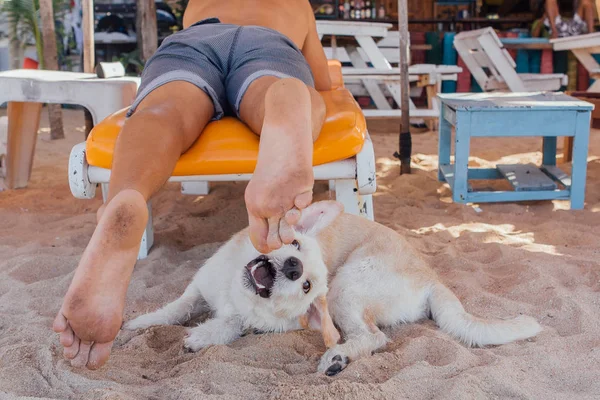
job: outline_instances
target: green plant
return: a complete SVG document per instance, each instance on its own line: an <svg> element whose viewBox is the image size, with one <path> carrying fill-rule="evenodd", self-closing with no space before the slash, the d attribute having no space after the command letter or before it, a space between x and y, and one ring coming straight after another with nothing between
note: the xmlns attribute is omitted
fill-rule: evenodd
<svg viewBox="0 0 600 400"><path fill-rule="evenodd" d="M119 61L124 67L126 71L131 73L136 76L140 74L144 67L144 63L140 56L139 48L135 50L127 53L122 53L120 57L113 57L113 61Z"/></svg>
<svg viewBox="0 0 600 400"><path fill-rule="evenodd" d="M39 0L5 0L1 3L0 11L6 13L9 25L10 35L13 40L18 40L23 46L34 41L38 58L40 64L40 68L44 68L43 57L43 38L41 32L41 26L39 12ZM53 0L53 6L55 17L64 11L66 6L66 0Z"/></svg>

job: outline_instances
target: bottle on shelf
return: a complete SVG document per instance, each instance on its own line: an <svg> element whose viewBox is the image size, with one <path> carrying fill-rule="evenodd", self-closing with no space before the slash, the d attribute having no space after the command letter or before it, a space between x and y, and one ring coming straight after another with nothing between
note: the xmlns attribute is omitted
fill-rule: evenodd
<svg viewBox="0 0 600 400"><path fill-rule="evenodd" d="M383 4L381 4L378 13L378 18L380 19L384 19L386 16L386 12L385 8Z"/></svg>
<svg viewBox="0 0 600 400"><path fill-rule="evenodd" d="M349 19L350 15L350 5L349 0L345 0L345 2L343 6L343 18L345 19Z"/></svg>
<svg viewBox="0 0 600 400"><path fill-rule="evenodd" d="M350 17L351 19L355 19L355 14L356 10L355 8L355 4L353 0L351 0L350 3Z"/></svg>
<svg viewBox="0 0 600 400"><path fill-rule="evenodd" d="M371 17L372 19L376 19L377 17L377 11L376 4L376 0L372 0L372 4Z"/></svg>
<svg viewBox="0 0 600 400"><path fill-rule="evenodd" d="M361 1L361 15L360 13L361 19L365 19L366 14L364 13L366 13L365 6L365 2L363 1Z"/></svg>
<svg viewBox="0 0 600 400"><path fill-rule="evenodd" d="M366 19L370 19L371 17L371 2L368 0L366 1L365 10L365 17Z"/></svg>

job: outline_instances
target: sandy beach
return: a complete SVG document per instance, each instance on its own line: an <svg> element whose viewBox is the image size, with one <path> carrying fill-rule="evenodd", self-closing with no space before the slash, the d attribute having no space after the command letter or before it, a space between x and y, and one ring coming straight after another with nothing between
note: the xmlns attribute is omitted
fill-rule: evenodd
<svg viewBox="0 0 600 400"><path fill-rule="evenodd" d="M119 333L109 363L98 371L76 370L62 358L62 349L50 327L82 253L95 227L95 213L101 203L100 190L95 200L76 200L70 193L67 180L68 155L73 145L84 140L82 110L64 110L67 139L50 142L46 111L44 111L29 188L0 192L0 398L103 399L494 399L600 399L600 130L591 133L585 210L571 212L567 201L550 201L469 206L451 203L449 187L437 180L437 132L413 135L413 174L399 177L399 163L392 156L397 146L398 123L391 121L369 121L369 127L376 150L379 189L374 198L376 220L403 234L462 301L468 311L478 316L509 317L521 313L534 316L545 330L533 340L480 349L467 348L438 330L432 321L384 329L392 341L373 356L350 363L349 367L333 379L316 373L317 363L325 348L319 333L302 331L279 334L248 335L229 345L210 347L192 355L182 350L183 327L156 327L143 331ZM183 196L177 184L169 184L152 200L156 243L147 259L137 262L124 311L126 320L159 307L179 296L199 267L225 240L248 223L243 201L245 183L214 183L208 197ZM542 139L482 139L472 141L472 165L486 167L500 163L541 162ZM315 199L332 198L324 182L317 183ZM476 187L489 187L497 183L479 182Z"/></svg>

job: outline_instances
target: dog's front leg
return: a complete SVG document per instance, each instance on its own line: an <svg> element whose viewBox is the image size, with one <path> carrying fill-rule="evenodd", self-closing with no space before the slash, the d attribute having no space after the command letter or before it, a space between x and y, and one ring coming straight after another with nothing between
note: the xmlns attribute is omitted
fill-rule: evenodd
<svg viewBox="0 0 600 400"><path fill-rule="evenodd" d="M184 342L184 347L194 352L208 346L222 344L227 344L239 338L242 333L242 325L241 320L235 316L233 317L219 317L211 319L196 327L188 329L188 335Z"/></svg>
<svg viewBox="0 0 600 400"><path fill-rule="evenodd" d="M321 359L318 367L318 371L329 376L335 375L342 371L348 364L351 360L355 360L363 356L367 356L376 350L384 346L388 340L383 332L378 330L374 333L366 331L360 334L350 337L342 344L336 345L325 352Z"/></svg>

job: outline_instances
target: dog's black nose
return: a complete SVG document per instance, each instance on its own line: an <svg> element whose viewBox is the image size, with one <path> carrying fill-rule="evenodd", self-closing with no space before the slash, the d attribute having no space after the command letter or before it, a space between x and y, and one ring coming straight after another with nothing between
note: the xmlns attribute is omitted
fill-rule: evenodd
<svg viewBox="0 0 600 400"><path fill-rule="evenodd" d="M300 278L303 272L303 267L302 263L298 258L294 257L289 257L284 263L282 270L283 274L290 280L294 281Z"/></svg>

